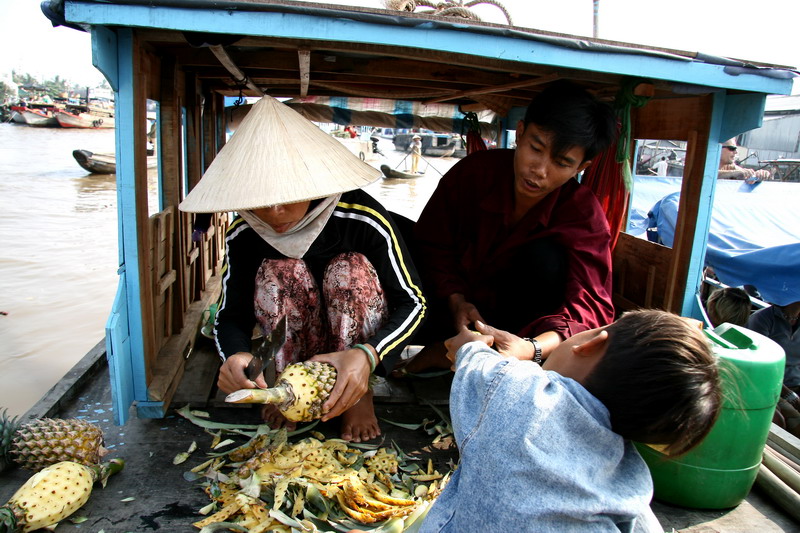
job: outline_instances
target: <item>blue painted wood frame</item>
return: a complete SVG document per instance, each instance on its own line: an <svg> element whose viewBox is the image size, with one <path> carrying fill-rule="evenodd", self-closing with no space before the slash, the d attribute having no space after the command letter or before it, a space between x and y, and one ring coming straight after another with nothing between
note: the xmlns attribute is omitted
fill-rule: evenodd
<svg viewBox="0 0 800 533"><path fill-rule="evenodd" d="M134 155L134 92L133 35L131 29L121 28L114 31L101 27L92 27L93 63L104 73L115 92L115 115L116 181L117 187L120 276L118 289L106 329L108 357L112 379L112 398L116 423L124 424L127 419L131 401L147 401L142 316L140 293L139 249L138 242Z"/></svg>
<svg viewBox="0 0 800 533"><path fill-rule="evenodd" d="M515 37L513 30L505 36L437 27L422 21L415 26L400 26L352 20L334 15L293 14L274 12L259 12L216 9L195 9L161 6L82 3L66 0L65 5L66 19L72 22L96 25L113 25L260 36L357 42L395 46L407 46L411 43L416 48L473 55L550 66L674 81L690 84L781 94L790 94L792 83L791 79L777 79L740 72L732 73L725 66L698 62L677 56L672 58L632 53L608 52L569 48L545 42Z"/></svg>
<svg viewBox="0 0 800 533"><path fill-rule="evenodd" d="M702 274L705 264L705 257L720 159L721 143L743 132L760 127L762 123L766 100L766 94L739 94L729 95L724 90L714 94L713 105L701 192L686 285L682 299L681 314L703 320L704 313L696 296L702 284Z"/></svg>

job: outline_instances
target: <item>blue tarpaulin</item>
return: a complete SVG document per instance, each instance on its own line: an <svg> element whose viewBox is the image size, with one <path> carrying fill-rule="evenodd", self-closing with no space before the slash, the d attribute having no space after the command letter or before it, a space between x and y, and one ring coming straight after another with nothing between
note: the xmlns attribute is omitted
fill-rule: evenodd
<svg viewBox="0 0 800 533"><path fill-rule="evenodd" d="M800 183L766 181L752 185L736 180L717 180L706 254L706 264L712 267L721 282L731 286L754 285L767 302L784 305L800 300ZM662 245L672 246L680 196L681 178L636 176L634 180L630 221L628 227L629 233L646 239L647 229L653 229Z"/></svg>

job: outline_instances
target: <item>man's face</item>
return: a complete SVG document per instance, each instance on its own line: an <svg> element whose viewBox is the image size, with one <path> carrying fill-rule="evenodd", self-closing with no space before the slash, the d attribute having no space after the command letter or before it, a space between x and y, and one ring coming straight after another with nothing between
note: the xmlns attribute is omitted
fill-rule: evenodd
<svg viewBox="0 0 800 533"><path fill-rule="evenodd" d="M737 148L734 142L728 141L723 144L720 159L720 166L730 165L735 163L735 159L737 152Z"/></svg>
<svg viewBox="0 0 800 533"><path fill-rule="evenodd" d="M575 146L560 154L552 155L553 133L542 129L532 123L525 126L521 120L517 127L517 145L514 158L515 184L515 200L519 203L533 205L566 182L589 165L591 161L583 161L585 152L582 147Z"/></svg>

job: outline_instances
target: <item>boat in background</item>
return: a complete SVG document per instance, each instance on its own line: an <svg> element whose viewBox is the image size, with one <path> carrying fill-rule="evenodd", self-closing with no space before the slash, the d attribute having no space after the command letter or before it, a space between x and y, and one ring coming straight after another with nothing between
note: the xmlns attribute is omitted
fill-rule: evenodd
<svg viewBox="0 0 800 533"><path fill-rule="evenodd" d="M72 152L73 156L79 165L90 173L99 174L116 174L116 163L115 154L107 154L95 153L88 150L78 149ZM157 166L157 158L151 150L148 150L147 164L147 168L153 168Z"/></svg>
<svg viewBox="0 0 800 533"><path fill-rule="evenodd" d="M403 131L405 132L396 133L393 140L396 150L403 151L408 151L408 148L414 135L419 135L422 143L421 149L423 155L441 157L448 157L453 156L459 146L458 140L460 136L449 133L444 133Z"/></svg>
<svg viewBox="0 0 800 533"><path fill-rule="evenodd" d="M107 116L102 116L86 112L71 112L67 110L58 110L54 113L59 126L66 128L84 128L88 129L107 128L114 128L115 124L113 115Z"/></svg>
<svg viewBox="0 0 800 533"><path fill-rule="evenodd" d="M94 153L88 150L78 149L72 152L73 156L80 166L91 173L102 174L116 174L116 162L114 154L104 154Z"/></svg>
<svg viewBox="0 0 800 533"><path fill-rule="evenodd" d="M413 179L423 177L425 173L411 173L403 172L398 170L392 169L386 164L382 164L380 167L385 179Z"/></svg>
<svg viewBox="0 0 800 533"><path fill-rule="evenodd" d="M18 123L38 127L57 127L58 123L52 111L46 108L40 109L24 106L12 106L12 110L11 121Z"/></svg>

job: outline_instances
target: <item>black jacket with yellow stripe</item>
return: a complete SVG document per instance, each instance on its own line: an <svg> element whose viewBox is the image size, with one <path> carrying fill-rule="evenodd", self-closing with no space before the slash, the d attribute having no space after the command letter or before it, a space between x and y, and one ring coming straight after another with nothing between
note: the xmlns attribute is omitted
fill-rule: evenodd
<svg viewBox="0 0 800 533"><path fill-rule="evenodd" d="M361 189L344 193L325 227L303 258L320 287L324 270L333 257L345 252L358 252L366 256L375 268L388 301L390 313L387 323L365 342L375 347L381 360L376 372L383 376L392 369L400 353L418 330L425 316L426 304L418 274L396 224L383 206ZM251 352L251 334L256 321L253 298L256 273L264 260L286 258L263 239L238 215L230 225L226 237L226 255L222 271L222 292L216 317L216 340L219 353L223 359L236 352Z"/></svg>

